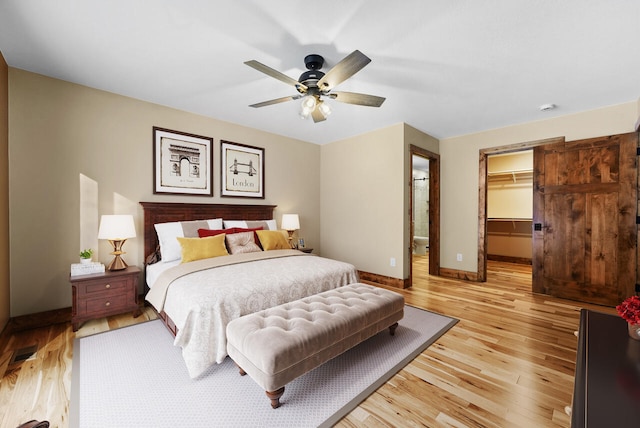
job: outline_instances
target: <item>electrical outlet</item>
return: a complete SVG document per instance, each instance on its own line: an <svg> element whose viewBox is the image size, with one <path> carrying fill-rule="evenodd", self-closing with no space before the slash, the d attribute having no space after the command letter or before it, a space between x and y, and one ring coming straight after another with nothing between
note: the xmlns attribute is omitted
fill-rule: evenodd
<svg viewBox="0 0 640 428"><path fill-rule="evenodd" d="M456 258L457 261L460 262L463 260L463 257L461 253L457 253Z"/></svg>
<svg viewBox="0 0 640 428"><path fill-rule="evenodd" d="M390 257L390 265L391 267L395 267L396 265L396 259L392 257L391 259Z"/></svg>

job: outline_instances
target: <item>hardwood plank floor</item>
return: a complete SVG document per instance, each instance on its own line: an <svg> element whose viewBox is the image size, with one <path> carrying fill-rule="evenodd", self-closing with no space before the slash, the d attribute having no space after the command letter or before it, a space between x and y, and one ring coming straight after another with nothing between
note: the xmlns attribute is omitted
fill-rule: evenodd
<svg viewBox="0 0 640 428"><path fill-rule="evenodd" d="M571 402L577 340L574 331L578 329L580 308L586 307L614 314L615 309L531 294L531 266L494 262L488 262L488 282L476 283L428 276L428 256L415 256L414 288L400 291L408 304L457 318L459 322L435 343L369 397L339 423L340 427L446 426L451 427L570 427L570 420L564 409ZM143 315L135 319L128 314L87 322L74 334L69 323L0 336L0 428L12 428L30 419L50 420L52 427L68 427L73 344L75 338L143 322L156 317L152 309L146 307ZM39 347L34 357L11 364L14 351L35 344Z"/></svg>

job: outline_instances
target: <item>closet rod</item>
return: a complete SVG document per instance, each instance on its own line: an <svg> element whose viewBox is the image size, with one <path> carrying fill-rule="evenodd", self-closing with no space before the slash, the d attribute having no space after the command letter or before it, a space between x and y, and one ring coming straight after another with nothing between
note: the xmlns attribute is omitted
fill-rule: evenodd
<svg viewBox="0 0 640 428"><path fill-rule="evenodd" d="M516 174L521 173L532 173L533 169L531 168L529 169L517 169L511 170L497 171L489 172L486 174L490 176L493 175L506 175L516 173Z"/></svg>

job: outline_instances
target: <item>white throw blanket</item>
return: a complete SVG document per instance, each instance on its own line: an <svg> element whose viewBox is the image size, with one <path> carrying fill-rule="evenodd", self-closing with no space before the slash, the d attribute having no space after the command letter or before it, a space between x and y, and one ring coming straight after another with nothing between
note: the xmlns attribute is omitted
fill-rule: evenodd
<svg viewBox="0 0 640 428"><path fill-rule="evenodd" d="M146 298L159 310L163 308L179 329L173 345L182 347L182 352L190 377L194 378L200 375L214 363L221 363L226 356L226 326L232 319L358 281L357 271L353 265L292 250L276 250L250 254L256 256L223 256L226 260L192 262L174 267L161 274ZM208 263L219 266L207 269ZM162 288L166 288L166 299L163 295ZM155 287L166 282L167 287Z"/></svg>

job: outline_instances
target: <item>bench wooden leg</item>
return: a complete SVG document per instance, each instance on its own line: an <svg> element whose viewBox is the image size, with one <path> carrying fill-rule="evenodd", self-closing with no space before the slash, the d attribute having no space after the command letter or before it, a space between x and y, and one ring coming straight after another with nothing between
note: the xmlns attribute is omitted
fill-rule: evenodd
<svg viewBox="0 0 640 428"><path fill-rule="evenodd" d="M241 376L245 376L247 374L238 364L234 362L238 368L239 370L239 372Z"/></svg>
<svg viewBox="0 0 640 428"><path fill-rule="evenodd" d="M279 398L283 395L285 388L286 387L282 387L275 391L266 391L266 396L270 399L272 408L274 409L279 407L280 405Z"/></svg>
<svg viewBox="0 0 640 428"><path fill-rule="evenodd" d="M390 335L393 336L394 336L396 328L397 328L399 324L397 322L395 323L389 327Z"/></svg>

